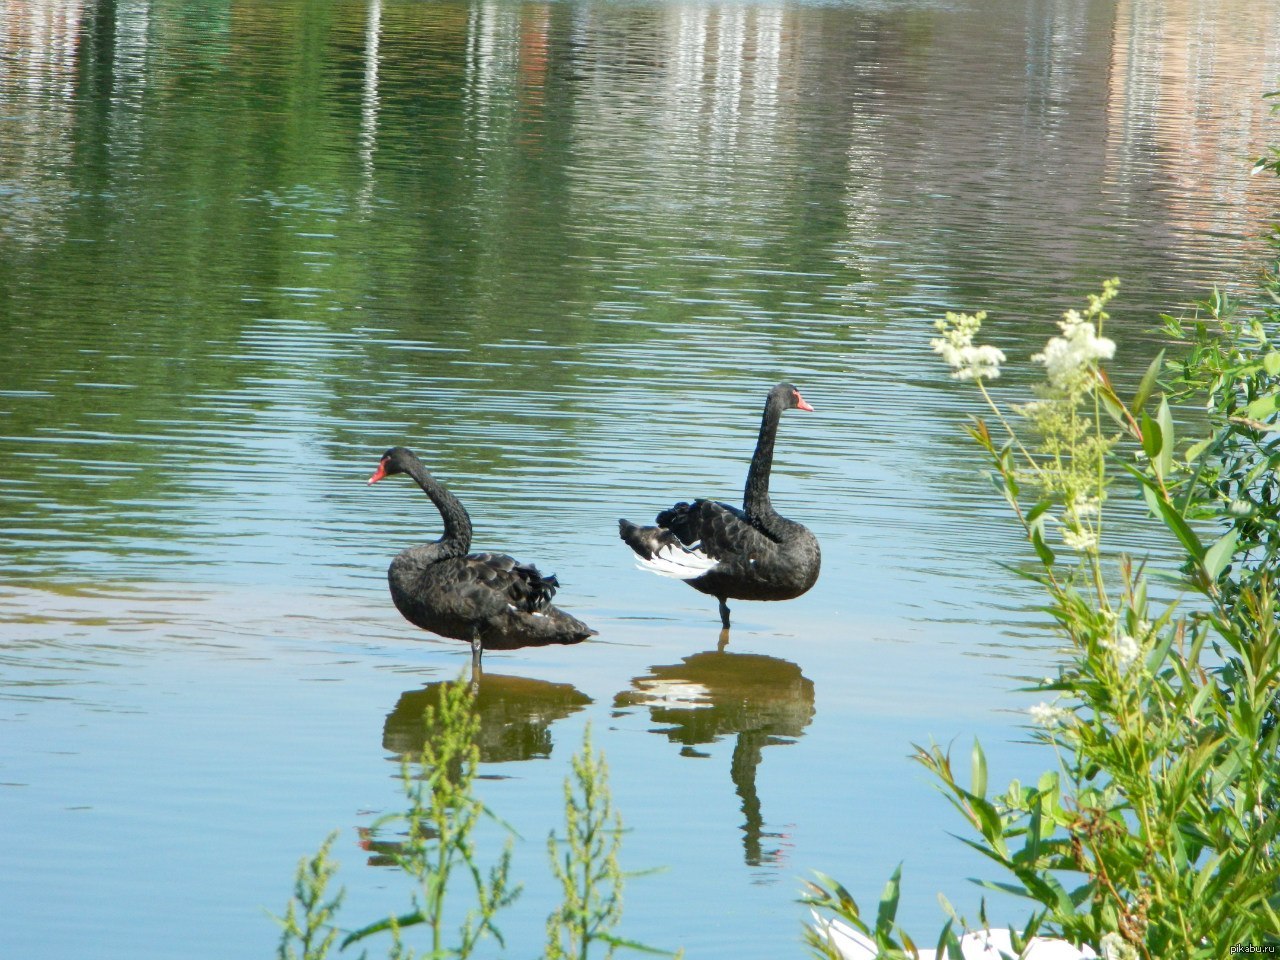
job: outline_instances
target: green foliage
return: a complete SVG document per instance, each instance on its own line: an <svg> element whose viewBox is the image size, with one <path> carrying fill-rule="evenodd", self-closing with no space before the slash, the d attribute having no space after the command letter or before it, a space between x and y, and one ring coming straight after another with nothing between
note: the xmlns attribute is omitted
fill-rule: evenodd
<svg viewBox="0 0 1280 960"><path fill-rule="evenodd" d="M801 901L814 911L832 915L874 942L880 957L886 960L906 960L918 956L918 947L908 934L897 925L896 916L900 893L901 863L896 869L882 892L874 925L863 920L858 905L846 888L833 878L815 871L815 880L807 884L808 891ZM825 927L806 926L804 936L805 944L810 948L812 955L823 960L845 960L838 944L831 939ZM954 956L960 957L960 945L954 932L952 922L948 921L938 939L938 956L946 956L945 950L954 950Z"/></svg>
<svg viewBox="0 0 1280 960"><path fill-rule="evenodd" d="M1207 436L1185 450L1171 481L1170 500L1182 515L1193 520L1210 520L1226 528L1202 558L1204 582L1199 586L1213 597L1218 615L1247 614L1247 605L1239 602L1243 590L1260 594L1280 558L1280 483L1275 472L1280 463L1280 426L1275 421L1280 391L1280 350L1275 343L1280 320L1280 268L1278 264L1262 274L1260 306L1247 312L1238 301L1219 292L1201 303L1190 318L1164 317L1166 333L1185 344L1185 356L1170 364L1170 384L1175 400L1203 406L1208 420ZM1235 628L1248 638L1256 627L1247 617L1236 616Z"/></svg>
<svg viewBox="0 0 1280 960"><path fill-rule="evenodd" d="M328 858L337 836L336 832L328 836L315 856L300 859L296 872L294 893L288 904L284 918L275 918L282 928L281 940L277 950L278 960L325 960L339 932L333 925L333 919L345 894L341 889L329 900L325 899L329 884L337 870L337 865Z"/></svg>
<svg viewBox="0 0 1280 960"><path fill-rule="evenodd" d="M1118 395L1101 365L1115 349L1100 333L1116 284L1109 282L1084 313L1069 312L1041 355L1047 378L1036 403L1013 408L1025 423L1007 414L979 377L972 377L999 425L997 434L980 418L969 429L1032 548L1036 563L1021 571L1046 591L1048 612L1068 646L1058 674L1033 688L1053 697L1031 708L1034 738L1052 749L1057 762L1031 786L1014 781L1003 792L989 793L985 756L975 743L965 784L947 749L918 746L915 754L974 834L964 841L1001 868L1009 879L980 885L1027 898L1036 908L1014 946L1040 932L1100 950L1105 957L1219 958L1234 944L1280 945L1280 611L1273 580L1280 543L1280 427L1271 420L1280 406L1280 353L1271 346L1280 322L1280 270L1266 273L1258 314L1244 319L1237 304L1218 293L1189 320L1165 319L1186 353L1171 362L1157 356L1127 403ZM1195 598L1188 611L1151 600L1143 568L1104 551L1104 504L1116 483L1145 498L1153 521L1185 555L1175 580ZM898 878L895 872L873 927L860 919L853 899L834 881L820 876L807 902L874 939L884 956L909 955L914 945L894 923ZM1202 403L1207 413L1207 436L1179 437L1170 403ZM959 956L953 929L964 921L947 905L951 917L938 940L940 955ZM808 937L819 956L835 956L820 929ZM1049 545L1054 527L1069 553L1061 557ZM1163 373L1169 394L1154 401ZM969 343L981 328L968 317Z"/></svg>
<svg viewBox="0 0 1280 960"><path fill-rule="evenodd" d="M611 958L619 947L665 955L671 955L617 936L614 932L622 916L622 897L625 875L617 862L623 828L621 818L613 806L608 781L608 770L603 755L593 753L589 727L581 751L572 758L572 778L565 778L565 839L559 841L553 832L547 840L553 871L564 891L562 904L548 917L548 941L545 960L588 960L593 942L605 945L604 958Z"/></svg>
<svg viewBox="0 0 1280 960"><path fill-rule="evenodd" d="M382 844L396 864L418 884L410 910L374 921L350 933L339 946L339 951L379 933L390 933L387 955L392 960L462 960L476 955L485 937L504 943L494 917L517 898L521 888L511 885L512 830L498 861L484 872L473 835L483 817L500 822L473 793L479 761L479 722L473 685L461 678L438 686L438 702L424 711L424 743L417 758L402 760L401 779L407 809L378 819L371 830L396 826L406 839ZM593 944L603 944L607 959L620 947L668 956L672 955L620 937L615 932L622 916L622 893L626 876L617 862L623 824L612 802L604 756L593 753L588 729L582 750L572 758L572 778L565 781L566 839L548 838L553 870L564 890L564 902L549 916L546 960L588 960ZM280 923L284 929L278 953L279 960L326 960L339 934L333 920L344 894L324 900L336 867L327 857L337 834L331 835L316 855L299 864L294 894ZM470 889L474 902L451 937L445 908L458 909L448 896L461 884ZM406 940L406 930L421 926L429 930L430 949L419 954Z"/></svg>
<svg viewBox="0 0 1280 960"><path fill-rule="evenodd" d="M393 855L400 867L420 885L409 912L374 922L352 933L342 943L343 948L376 933L391 930L396 957L411 960L418 955L403 945L402 930L425 923L430 931L430 951L420 956L425 960L471 957L483 937L491 934L500 944L503 940L493 918L519 896L520 888L511 886L509 879L512 838L486 876L480 866L473 833L487 810L472 791L479 760L479 719L474 709L474 693L470 684L461 678L440 688L439 706L428 706L424 713L425 741L416 763L402 759L401 778L408 809L381 818L373 824L375 831L389 824L403 825L407 837ZM451 879L459 871L471 882L476 904L464 918L453 945L446 945L447 936L445 911Z"/></svg>
<svg viewBox="0 0 1280 960"><path fill-rule="evenodd" d="M1046 498L1021 517L1041 565L1028 575L1047 589L1050 612L1070 644L1067 664L1039 689L1058 697L1032 709L1038 739L1055 749L1060 763L1033 788L1014 784L1003 794L988 797L983 776L964 788L955 777L948 754L932 746L915 754L981 839L969 843L1013 875L1016 882L986 885L1026 895L1041 907L1037 919L1070 941L1101 946L1108 938L1143 957L1217 957L1232 943L1264 943L1280 929L1280 860L1274 842L1280 823L1274 800L1280 769L1273 715L1280 664L1280 637L1270 576L1276 546L1275 525L1258 521L1275 508L1274 449L1257 443L1261 425L1240 416L1276 390L1265 358L1240 355L1243 331L1258 351L1268 343L1260 323L1228 325L1224 297L1208 305L1218 330L1197 323L1197 340L1185 359L1173 363L1182 389L1174 398L1207 397L1214 433L1187 455L1179 445L1167 397L1148 412L1159 368L1153 363L1133 400L1124 405L1095 359L1080 364L1055 416L1064 427L1046 432L1044 417L1031 417L1040 439L1021 462L984 441L990 462L1016 508L1018 471L1050 479L1038 491ZM1174 605L1152 606L1144 577L1127 559L1104 565L1101 503L1111 482L1100 454L1127 442L1126 475L1185 553L1184 587L1202 597L1196 613L1181 616ZM1074 578L1038 545L1042 538L1029 517L1046 502L1063 507L1064 538L1091 576ZM1207 546L1194 521L1222 517L1232 525ZM1084 517L1078 507L1082 494L1098 507Z"/></svg>

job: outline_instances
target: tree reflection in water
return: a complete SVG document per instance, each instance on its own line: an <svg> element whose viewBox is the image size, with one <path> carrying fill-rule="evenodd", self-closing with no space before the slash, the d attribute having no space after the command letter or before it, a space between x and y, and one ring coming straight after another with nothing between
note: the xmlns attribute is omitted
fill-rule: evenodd
<svg viewBox="0 0 1280 960"><path fill-rule="evenodd" d="M794 663L769 656L712 651L688 656L679 664L653 666L648 674L632 680L632 689L615 696L615 708L646 706L655 722L667 725L653 732L664 733L672 742L683 744L682 755L707 756L692 747L712 743L726 736L737 735L731 763L731 777L742 803L745 859L749 866L776 865L783 859L780 844L764 850L763 838L779 839L782 834L766 834L756 787L756 772L765 746L790 743L800 737L815 713L814 685Z"/></svg>

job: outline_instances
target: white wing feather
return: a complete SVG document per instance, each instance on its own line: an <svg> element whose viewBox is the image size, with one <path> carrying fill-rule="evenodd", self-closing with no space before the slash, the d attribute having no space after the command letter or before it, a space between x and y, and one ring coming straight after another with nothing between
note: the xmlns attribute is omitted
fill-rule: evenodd
<svg viewBox="0 0 1280 960"><path fill-rule="evenodd" d="M661 547L648 559L636 555L636 567L667 577L684 580L696 579L717 565L718 561L702 553L697 543L692 547L674 544L666 544Z"/></svg>

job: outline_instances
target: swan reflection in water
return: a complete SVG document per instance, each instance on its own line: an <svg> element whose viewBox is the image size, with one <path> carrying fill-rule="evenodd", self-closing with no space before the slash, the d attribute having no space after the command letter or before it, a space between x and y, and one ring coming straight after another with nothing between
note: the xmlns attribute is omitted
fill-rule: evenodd
<svg viewBox="0 0 1280 960"><path fill-rule="evenodd" d="M764 838L778 839L780 834L766 834L756 787L756 772L765 746L791 743L800 737L815 713L813 682L804 676L796 664L770 656L713 651L686 657L680 664L652 666L649 674L632 680L632 689L615 696L615 708L646 706L653 721L667 725L653 732L665 734L671 742L683 744L682 755L705 757L693 747L736 734L730 775L742 802L745 861L751 866L775 865L783 859L780 845L765 851Z"/></svg>
<svg viewBox="0 0 1280 960"><path fill-rule="evenodd" d="M497 763L549 757L552 749L551 724L581 710L593 701L571 685L521 677L486 673L475 689L475 707L479 716L479 748L481 763ZM438 708L441 688L449 681L438 681L402 694L385 722L382 742L385 749L399 757L414 757L420 754L425 742L424 713L428 707ZM373 866L394 866L401 841L379 838L368 827L358 827L361 846L370 853L368 863Z"/></svg>
<svg viewBox="0 0 1280 960"><path fill-rule="evenodd" d="M475 706L480 721L479 742L481 763L495 763L549 757L552 747L550 725L581 710L593 701L571 685L521 677L485 673L475 692ZM399 756L419 754L425 741L423 714L427 707L438 708L441 686L450 681L439 681L404 693L386 719L383 736L383 748Z"/></svg>

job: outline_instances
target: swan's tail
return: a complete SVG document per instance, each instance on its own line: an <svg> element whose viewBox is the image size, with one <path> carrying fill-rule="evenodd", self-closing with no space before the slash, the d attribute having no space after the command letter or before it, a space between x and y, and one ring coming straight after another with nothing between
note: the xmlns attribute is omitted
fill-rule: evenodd
<svg viewBox="0 0 1280 960"><path fill-rule="evenodd" d="M545 619L550 621L546 642L565 644L578 643L592 636L597 636L598 632L566 612L554 606L548 606L543 613L534 616L531 620Z"/></svg>
<svg viewBox="0 0 1280 960"><path fill-rule="evenodd" d="M637 567L663 576L684 580L696 579L715 567L718 561L702 552L699 544L684 545L671 531L658 527L642 527L620 518L619 523L619 536L635 552Z"/></svg>
<svg viewBox="0 0 1280 960"><path fill-rule="evenodd" d="M483 637L484 648L504 650L555 644L575 644L597 635L597 631L566 612L549 604L540 611L531 613L509 606L506 615L493 621Z"/></svg>

